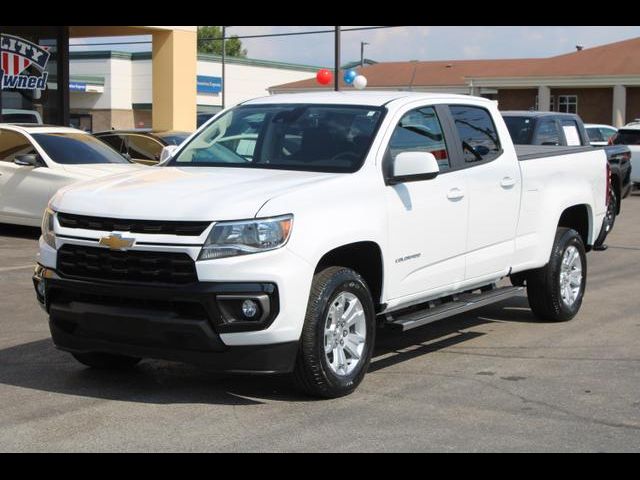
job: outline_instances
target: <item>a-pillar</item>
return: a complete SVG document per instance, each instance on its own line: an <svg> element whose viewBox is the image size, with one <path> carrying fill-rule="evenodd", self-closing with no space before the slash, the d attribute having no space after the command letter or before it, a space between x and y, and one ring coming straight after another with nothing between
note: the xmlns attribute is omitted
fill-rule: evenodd
<svg viewBox="0 0 640 480"><path fill-rule="evenodd" d="M613 90L613 108L612 125L619 128L625 125L626 121L626 87L623 85L614 85Z"/></svg>
<svg viewBox="0 0 640 480"><path fill-rule="evenodd" d="M152 74L153 78L152 107L152 127L156 130L171 130L194 131L196 127L197 96L196 89L197 63L197 31L173 30L171 31L157 31L152 33Z"/></svg>
<svg viewBox="0 0 640 480"><path fill-rule="evenodd" d="M544 85L538 86L538 111L551 111L551 91L549 87Z"/></svg>

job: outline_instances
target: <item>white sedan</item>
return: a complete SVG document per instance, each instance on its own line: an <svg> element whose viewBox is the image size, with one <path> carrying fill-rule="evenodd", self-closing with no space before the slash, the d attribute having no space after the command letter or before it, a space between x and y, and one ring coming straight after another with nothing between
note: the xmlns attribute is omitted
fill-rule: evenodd
<svg viewBox="0 0 640 480"><path fill-rule="evenodd" d="M110 147L86 132L70 128L49 126L0 124L0 222L32 226L39 226L45 209L50 199L58 189L75 182L147 167L130 162Z"/></svg>

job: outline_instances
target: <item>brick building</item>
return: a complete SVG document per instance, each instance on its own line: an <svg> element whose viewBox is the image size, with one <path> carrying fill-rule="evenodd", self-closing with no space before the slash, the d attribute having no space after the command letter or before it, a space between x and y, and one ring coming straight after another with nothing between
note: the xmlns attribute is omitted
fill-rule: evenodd
<svg viewBox="0 0 640 480"><path fill-rule="evenodd" d="M612 124L618 127L640 116L640 37L552 57L517 59L383 62L365 66L361 72L368 80L368 89L446 92L478 95L497 100L502 110L547 110L578 113L585 122ZM271 94L332 88L319 85L312 79L273 86L269 90ZM343 83L341 88L352 88Z"/></svg>

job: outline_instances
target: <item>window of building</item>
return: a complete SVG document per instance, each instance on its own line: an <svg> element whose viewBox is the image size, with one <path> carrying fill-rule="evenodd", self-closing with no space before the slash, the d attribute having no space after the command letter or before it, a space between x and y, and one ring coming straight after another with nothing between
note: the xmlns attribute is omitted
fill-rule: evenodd
<svg viewBox="0 0 640 480"><path fill-rule="evenodd" d="M500 141L493 121L488 111L484 108L472 106L452 105L450 109L460 138L462 143L462 147L465 162L491 161L501 153Z"/></svg>
<svg viewBox="0 0 640 480"><path fill-rule="evenodd" d="M418 109L410 111L403 116L393 132L389 145L389 153L393 162L399 153L409 151L418 151L430 153L434 155L439 165L440 171L447 171L450 167L450 163L448 154L442 129L435 110L433 107L423 107Z"/></svg>
<svg viewBox="0 0 640 480"><path fill-rule="evenodd" d="M577 95L558 95L558 112L569 113L577 114Z"/></svg>

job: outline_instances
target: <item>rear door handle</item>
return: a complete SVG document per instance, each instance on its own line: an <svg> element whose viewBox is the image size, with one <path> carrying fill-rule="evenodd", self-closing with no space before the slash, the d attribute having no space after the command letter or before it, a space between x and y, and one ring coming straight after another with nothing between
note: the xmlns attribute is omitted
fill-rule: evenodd
<svg viewBox="0 0 640 480"><path fill-rule="evenodd" d="M460 189L456 187L457 188L452 188L447 194L447 198L451 200L458 200L463 198L464 196L464 192Z"/></svg>
<svg viewBox="0 0 640 480"><path fill-rule="evenodd" d="M515 185L516 184L516 180L508 176L503 178L500 184L503 188L509 188Z"/></svg>

